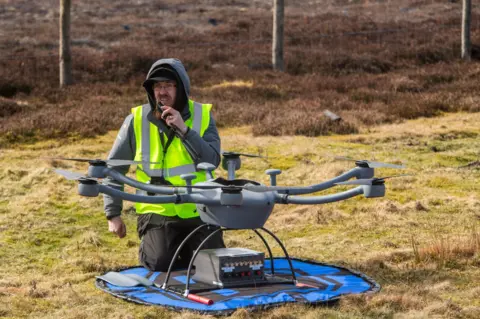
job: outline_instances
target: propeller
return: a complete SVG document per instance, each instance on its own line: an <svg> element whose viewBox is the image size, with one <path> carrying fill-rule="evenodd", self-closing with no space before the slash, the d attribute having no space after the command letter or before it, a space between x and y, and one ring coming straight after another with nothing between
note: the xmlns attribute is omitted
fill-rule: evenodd
<svg viewBox="0 0 480 319"><path fill-rule="evenodd" d="M108 181L98 179L93 177L89 177L76 172L73 172L61 169L55 169L54 171L58 174L63 176L64 177L68 180L86 181L101 182L105 185L109 185L121 187L121 186L122 185L111 182L106 182Z"/></svg>
<svg viewBox="0 0 480 319"><path fill-rule="evenodd" d="M70 158L58 157L56 158L46 158L44 159L55 160L64 160L80 162L87 162L92 165L105 165L107 164L111 166L123 166L139 164L162 164L159 162L153 162L137 161L118 159L112 159L108 160L96 159L74 158Z"/></svg>
<svg viewBox="0 0 480 319"><path fill-rule="evenodd" d="M335 185L379 185L384 184L386 179L399 177L408 176L413 176L410 174L399 174L401 175L396 175L384 177L376 178L363 179L359 179L348 181L335 183Z"/></svg>
<svg viewBox="0 0 480 319"><path fill-rule="evenodd" d="M338 160L350 161L354 161L356 165L360 167L379 168L389 168L402 169L406 168L406 166L402 164L402 165L393 164L389 163L375 162L376 161L361 160L353 159L348 157L340 156L335 156L335 159Z"/></svg>
<svg viewBox="0 0 480 319"><path fill-rule="evenodd" d="M221 152L222 156L229 157L237 157L241 156L257 158L268 158L265 156L257 155L253 154L239 153L237 152L223 151Z"/></svg>
<svg viewBox="0 0 480 319"><path fill-rule="evenodd" d="M89 178L79 173L68 171L60 169L55 169L54 171L58 174L63 176L64 177L68 180L79 180L83 178L88 179L96 180L97 179Z"/></svg>

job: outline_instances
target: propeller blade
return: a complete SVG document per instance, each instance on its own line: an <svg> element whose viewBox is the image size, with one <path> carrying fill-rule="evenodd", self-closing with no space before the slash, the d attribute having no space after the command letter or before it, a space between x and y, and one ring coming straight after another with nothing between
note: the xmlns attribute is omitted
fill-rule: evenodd
<svg viewBox="0 0 480 319"><path fill-rule="evenodd" d="M406 166L402 164L402 165L387 163L364 160L360 160L354 159L348 157L340 156L335 156L335 159L338 160L351 161L355 162L358 166L362 166L362 163L363 164L370 168L390 168L401 169L406 168Z"/></svg>
<svg viewBox="0 0 480 319"><path fill-rule="evenodd" d="M226 151L222 151L221 153L222 155L227 157L230 156L242 156L256 158L267 158L267 157L260 155L250 154L234 152Z"/></svg>
<svg viewBox="0 0 480 319"><path fill-rule="evenodd" d="M236 153L242 156L256 158L265 158L264 156L252 154L240 153Z"/></svg>
<svg viewBox="0 0 480 319"><path fill-rule="evenodd" d="M59 174L65 177L66 179L71 180L78 180L82 178L87 178L87 177L79 173L68 171L60 169L55 169L54 171L58 174Z"/></svg>
<svg viewBox="0 0 480 319"><path fill-rule="evenodd" d="M63 176L64 177L68 180L89 180L99 182L100 180L96 178L86 176L79 173L64 170L60 169L55 169L54 171L58 174ZM112 186L121 187L122 185L115 183L110 181L102 180L102 184L104 185L108 185Z"/></svg>
<svg viewBox="0 0 480 319"><path fill-rule="evenodd" d="M66 160L71 161L84 162L88 162L92 161L91 159L77 158L71 158L59 157L55 157L51 158L49 157L44 159L55 160Z"/></svg>
<svg viewBox="0 0 480 319"><path fill-rule="evenodd" d="M56 157L54 158L46 158L44 159L55 160L64 160L82 162L87 162L91 164L99 164L103 163L107 164L111 166L118 166L137 165L142 164L140 165L149 164L161 164L161 162L156 162L136 161L130 160L116 159L104 160L100 159L96 159L74 158Z"/></svg>
<svg viewBox="0 0 480 319"><path fill-rule="evenodd" d="M370 161L363 161L367 163L370 168L389 168L402 169L406 168L406 166L402 164L402 165L387 163L378 162Z"/></svg>

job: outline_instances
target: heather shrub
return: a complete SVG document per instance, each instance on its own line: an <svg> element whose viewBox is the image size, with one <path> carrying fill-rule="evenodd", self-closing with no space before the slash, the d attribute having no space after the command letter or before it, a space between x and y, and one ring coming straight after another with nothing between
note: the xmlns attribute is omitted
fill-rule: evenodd
<svg viewBox="0 0 480 319"><path fill-rule="evenodd" d="M355 73L370 73L375 74L384 73L389 71L394 67L389 61L380 59L380 58L368 55L363 55L359 56L353 55L343 55L339 56L335 55L336 56L330 56L328 60L323 64L322 69L323 73L335 75L339 76L339 75Z"/></svg>
<svg viewBox="0 0 480 319"><path fill-rule="evenodd" d="M0 60L0 97L7 98L0 100L0 140L12 142L52 137L75 136L91 136L118 129L131 108L146 101L142 83L152 63L162 57L177 57L183 61L192 82L192 98L200 102L214 104L213 113L218 125L224 127L250 125L256 135L296 134L309 136L354 133L361 127L460 110L478 113L480 104L475 94L480 88L477 79L480 75L475 60L469 64L458 61L458 19L451 14L436 15L434 20L403 20L373 19L365 15L345 14L331 11L310 16L291 11L287 16L285 28L285 72L274 72L271 65L271 14L254 14L229 11L231 6L219 4L222 14L211 21L206 18L195 28L181 22L174 27L159 22L150 26L148 22L122 26L116 21L91 31L95 23L89 20L76 25L72 49L74 86L58 89L58 58L55 26L43 24L34 28L35 38L20 38L14 29L7 32L9 51L0 48L2 55L14 57ZM168 5L157 5L159 11L182 15L184 9ZM327 109L342 116L342 122L332 122L322 114ZM472 32L474 43L480 41L480 33ZM442 28L434 31L439 24Z"/></svg>
<svg viewBox="0 0 480 319"><path fill-rule="evenodd" d="M254 135L270 135L274 136L291 135L298 135L313 136L333 134L348 134L355 133L358 131L355 126L342 120L338 121L333 121L325 117L323 113L313 112L292 112L280 115L271 113L266 116L261 123L255 123L252 130Z"/></svg>
<svg viewBox="0 0 480 319"><path fill-rule="evenodd" d="M22 111L22 106L18 104L14 101L9 99L3 98L0 97L0 118L8 117L13 115L14 114Z"/></svg>
<svg viewBox="0 0 480 319"><path fill-rule="evenodd" d="M29 94L30 93L32 89L31 88L28 84L20 82L15 83L14 81L6 81L4 82L0 80L0 96L9 98L13 97L18 94L21 93Z"/></svg>

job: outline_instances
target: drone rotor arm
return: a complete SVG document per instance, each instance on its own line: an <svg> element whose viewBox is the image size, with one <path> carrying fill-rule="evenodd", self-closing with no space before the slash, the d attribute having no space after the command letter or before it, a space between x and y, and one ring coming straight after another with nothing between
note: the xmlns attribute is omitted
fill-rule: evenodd
<svg viewBox="0 0 480 319"><path fill-rule="evenodd" d="M192 194L200 194L208 190L223 188L227 188L230 186L224 186L219 184L205 185L197 185L197 184L189 186L185 185L153 185L140 182L134 179L128 177L122 174L111 168L104 168L105 175L120 183L125 184L138 189L151 193L164 195L187 194L190 189Z"/></svg>
<svg viewBox="0 0 480 319"><path fill-rule="evenodd" d="M313 193L325 190L332 187L337 183L341 181L345 181L350 179L354 177L358 178L361 174L363 168L356 167L338 176L319 184L314 185L306 187L302 189L294 190L289 192L289 194L294 195L301 195L306 194Z"/></svg>
<svg viewBox="0 0 480 319"><path fill-rule="evenodd" d="M168 195L172 195L182 193L187 193L186 188L167 187L165 186L152 185L140 182L134 179L128 177L122 174L111 168L104 168L105 175L106 175L121 183L126 184L132 187L146 191L158 194Z"/></svg>
<svg viewBox="0 0 480 319"><path fill-rule="evenodd" d="M382 180L380 179L375 178L372 178L368 179L359 179L336 183L336 185L373 185L374 182L379 181L377 182L382 182Z"/></svg>
<svg viewBox="0 0 480 319"><path fill-rule="evenodd" d="M275 191L281 194L296 195L300 195L309 194L325 190L334 186L340 182L346 181L354 177L358 178L362 177L366 174L373 176L373 169L357 167L343 174L322 183L309 186L301 187L272 186L258 185L252 185L244 188L250 191L255 192L262 192Z"/></svg>
<svg viewBox="0 0 480 319"><path fill-rule="evenodd" d="M124 192L114 188L102 184L98 184L99 192L113 197L120 198L127 201L141 203L150 203L154 204L171 203L185 203L181 199L181 195L170 195L158 196L136 195Z"/></svg>
<svg viewBox="0 0 480 319"><path fill-rule="evenodd" d="M105 185L99 184L98 186L99 192L124 200L132 202L141 203L146 203L159 204L172 203L179 204L188 203L192 203L208 205L221 205L220 199L206 196L200 193L185 194L167 195L157 196L139 195L127 193L111 187Z"/></svg>
<svg viewBox="0 0 480 319"><path fill-rule="evenodd" d="M297 204L304 205L323 204L345 200L362 194L364 193L364 189L362 185L353 189L346 191L334 194L322 196L309 196L307 197L293 196L277 194L275 199L276 203L283 204Z"/></svg>

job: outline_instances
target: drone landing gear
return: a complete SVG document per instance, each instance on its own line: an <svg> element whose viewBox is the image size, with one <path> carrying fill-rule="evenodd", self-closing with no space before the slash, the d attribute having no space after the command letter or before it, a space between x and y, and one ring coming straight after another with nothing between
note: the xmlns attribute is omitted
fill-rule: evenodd
<svg viewBox="0 0 480 319"><path fill-rule="evenodd" d="M194 229L182 242L177 249L170 264L164 281L161 288L167 291L177 294L194 301L208 305L213 304L213 300L194 294L191 291L198 292L220 289L226 287L230 288L239 286L252 286L254 287L267 284L292 284L300 287L302 284L298 283L293 266L292 262L285 247L278 237L274 235L271 231L263 227L256 229L252 229L255 233L263 242L269 254L271 274L263 274L263 252L261 255L262 263L261 265L257 255L253 257L252 253L259 255L259 253L241 248L223 249L218 249L217 251L225 250L229 251L228 257L233 258L238 257L241 259L242 255L246 250L249 254L249 259L257 258L254 262L254 266L257 272L248 272L248 276L253 276L251 280L247 280L243 282L237 281L223 284L221 280L217 279L220 282L212 281L218 286L203 287L199 289L191 289L190 284L194 262L205 244L209 240L216 234L221 231L237 230L235 229L221 227L207 224L203 224ZM195 251L189 263L186 276L186 280L184 289L178 289L177 287L169 286L168 283L172 273L173 267L183 247L193 235L201 229L206 227L213 227L217 228L203 240ZM291 273L291 280L275 275L274 258L270 247L264 236L258 231L261 230L270 235L280 246L288 262ZM237 266L232 263L228 265L220 263L218 256L208 256L209 260L209 265L217 277L221 274L226 274L222 270L230 271ZM247 262L234 263L237 264L246 264ZM234 256L237 251L239 256ZM213 269L216 266L221 269ZM246 273L242 271L242 276ZM261 266L262 271L258 270Z"/></svg>

